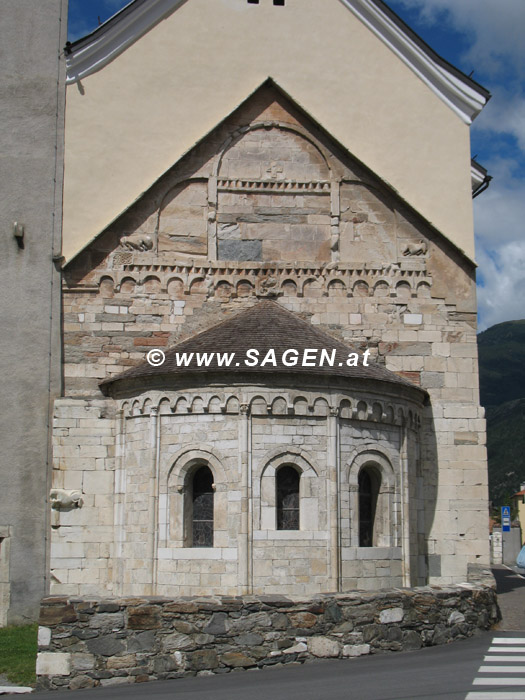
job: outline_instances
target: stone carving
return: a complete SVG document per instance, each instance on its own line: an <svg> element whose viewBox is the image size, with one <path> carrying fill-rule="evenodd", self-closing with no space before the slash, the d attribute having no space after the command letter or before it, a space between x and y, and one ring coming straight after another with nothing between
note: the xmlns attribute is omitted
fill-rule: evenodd
<svg viewBox="0 0 525 700"><path fill-rule="evenodd" d="M269 296L277 293L277 278L271 275L268 275L262 279L259 286L260 294L261 295Z"/></svg>
<svg viewBox="0 0 525 700"><path fill-rule="evenodd" d="M83 506L82 492L79 490L51 489L50 494L51 507L56 510L72 508L79 508Z"/></svg>
<svg viewBox="0 0 525 700"><path fill-rule="evenodd" d="M135 233L129 236L123 236L120 240L120 245L124 250L146 252L153 249L153 240L151 236L139 233Z"/></svg>
<svg viewBox="0 0 525 700"><path fill-rule="evenodd" d="M209 298L213 296L214 292L214 288L215 284L213 275L208 272L205 277L204 281L206 292L206 298Z"/></svg>
<svg viewBox="0 0 525 700"><path fill-rule="evenodd" d="M421 240L416 243L409 243L404 247L403 252L403 256L422 256L426 255L428 248L426 242Z"/></svg>

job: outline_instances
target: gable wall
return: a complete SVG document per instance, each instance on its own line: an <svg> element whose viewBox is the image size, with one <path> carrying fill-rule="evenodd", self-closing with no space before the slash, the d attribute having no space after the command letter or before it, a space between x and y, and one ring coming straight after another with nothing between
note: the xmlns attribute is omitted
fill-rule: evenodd
<svg viewBox="0 0 525 700"><path fill-rule="evenodd" d="M432 402L424 409L420 452L416 441L394 433L389 439L412 470L405 484L402 502L395 502L404 529L396 535L410 555L408 580L442 582L465 580L467 564L488 562L486 503L487 483L483 413L479 406L475 325L475 286L472 265L377 180L372 174L339 149L274 89L263 89L166 174L135 205L67 267L64 295L64 342L66 403L76 397L79 407L102 400L97 383L143 361L149 349L169 347L268 297L361 351L368 347L373 358L428 390ZM348 558L341 567L349 586L366 569L370 585L400 574L399 561L394 568ZM112 472L116 446L99 439L95 428L84 449L96 451L95 471ZM55 475L57 485L74 466L72 453L65 452L65 461L57 460ZM276 436L268 425L259 434L254 421L254 446ZM341 450L350 449L356 435L342 428ZM68 447L77 435L57 434L58 445ZM359 428L360 437L379 444L383 438ZM224 564L225 583L234 574ZM158 569L169 576L169 560ZM148 438L139 431L136 437L140 445ZM296 191L303 180L309 189ZM240 253L256 259L238 260ZM252 244L260 242L255 255Z"/></svg>
<svg viewBox="0 0 525 700"><path fill-rule="evenodd" d="M64 206L64 253L69 260L225 116L270 76L347 148L394 188L453 242L473 257L469 137L468 128L438 97L338 0L287 0L285 7L275 7L267 0L255 7L244 0L189 0L106 67L68 88L66 128L66 172Z"/></svg>

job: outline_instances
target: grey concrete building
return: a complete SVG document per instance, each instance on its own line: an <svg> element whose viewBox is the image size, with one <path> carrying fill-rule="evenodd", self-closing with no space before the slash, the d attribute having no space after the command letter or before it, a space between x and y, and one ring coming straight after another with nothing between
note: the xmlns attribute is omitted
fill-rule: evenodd
<svg viewBox="0 0 525 700"><path fill-rule="evenodd" d="M2 116L0 135L0 190L2 194L0 212L3 248L0 263L1 306L0 367L2 378L2 428L0 436L0 625L34 619L47 585L47 484L49 477L49 423L51 402L60 392L60 275L55 261L61 252L61 228L64 110L65 97L63 48L67 30L67 0L3 0L0 15L0 96Z"/></svg>

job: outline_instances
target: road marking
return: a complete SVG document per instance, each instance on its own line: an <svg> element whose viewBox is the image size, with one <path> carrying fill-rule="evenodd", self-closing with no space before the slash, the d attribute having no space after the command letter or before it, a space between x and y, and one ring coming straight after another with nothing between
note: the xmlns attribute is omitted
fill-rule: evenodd
<svg viewBox="0 0 525 700"><path fill-rule="evenodd" d="M525 678L510 678L475 678L472 685L501 685L524 686L525 684Z"/></svg>
<svg viewBox="0 0 525 700"><path fill-rule="evenodd" d="M520 666L517 665L513 666L481 666L478 671L482 673L521 673L525 672L525 666Z"/></svg>
<svg viewBox="0 0 525 700"><path fill-rule="evenodd" d="M525 580L525 576L522 575L517 572L513 569L507 565L503 565L506 566L504 567L511 571L517 576Z"/></svg>
<svg viewBox="0 0 525 700"><path fill-rule="evenodd" d="M501 692L487 691L474 691L476 692L471 692L466 696L466 700L525 700L525 692L517 691L518 692L506 691Z"/></svg>
<svg viewBox="0 0 525 700"><path fill-rule="evenodd" d="M479 668L472 685L477 687L482 686L495 688L493 690L473 690L467 694L465 700L525 700L525 692L517 688L525 686L525 637L507 637L494 637L491 641L491 645L483 658L483 663Z"/></svg>

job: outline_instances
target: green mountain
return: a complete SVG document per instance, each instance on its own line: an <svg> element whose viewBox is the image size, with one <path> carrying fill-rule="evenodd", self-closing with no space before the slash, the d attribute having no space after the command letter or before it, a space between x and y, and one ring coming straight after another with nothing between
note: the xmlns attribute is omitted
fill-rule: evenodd
<svg viewBox="0 0 525 700"><path fill-rule="evenodd" d="M498 324L479 334L478 339L481 404L486 408L487 426L487 440L490 499L497 505L508 502L508 496L519 490L521 483L525 481L525 320L517 320Z"/></svg>

